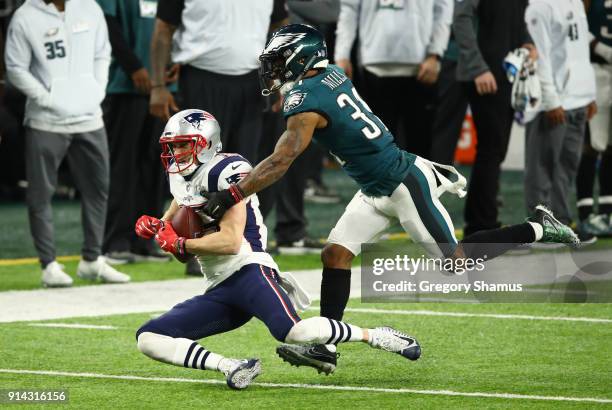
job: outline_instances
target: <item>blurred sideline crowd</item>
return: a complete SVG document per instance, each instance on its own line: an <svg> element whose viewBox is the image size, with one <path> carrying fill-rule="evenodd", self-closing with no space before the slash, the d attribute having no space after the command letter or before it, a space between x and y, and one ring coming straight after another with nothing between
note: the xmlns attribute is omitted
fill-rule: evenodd
<svg viewBox="0 0 612 410"><path fill-rule="evenodd" d="M326 37L330 60L345 71L372 109L389 128L401 148L440 163L451 164L469 106L478 140L464 210L464 234L502 226L498 216L500 167L506 155L513 121L525 124L525 210L543 202L563 223L574 223L583 243L612 235L612 150L610 142L612 101L612 2L605 0L245 0L0 0L0 200L26 200L31 232L43 272L43 284L68 287L73 281L56 261L52 209L52 196L81 197L84 242L76 274L83 278L123 284L131 279L112 266L139 261L169 261L153 242L137 238L132 227L140 214L162 215L168 195L167 181L160 163L158 139L167 119L179 109L198 108L211 112L221 124L224 152L238 152L254 164L271 153L284 128L278 96L262 97L258 75L258 58L270 33L288 23L306 23L319 29ZM342 199L322 182L323 166L337 166L328 155L312 143L280 182L259 193L263 217L276 210L276 251L286 253L318 252L324 244L308 236L304 202L339 203ZM521 48L538 85L527 116L515 109L522 92L504 64L505 57ZM200 274L198 263L189 262L187 274Z"/></svg>

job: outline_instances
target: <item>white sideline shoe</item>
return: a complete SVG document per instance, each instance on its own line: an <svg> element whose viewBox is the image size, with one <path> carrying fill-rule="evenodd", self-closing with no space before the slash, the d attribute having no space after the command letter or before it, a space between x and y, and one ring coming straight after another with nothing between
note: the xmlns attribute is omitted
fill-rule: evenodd
<svg viewBox="0 0 612 410"><path fill-rule="evenodd" d="M97 260L91 262L81 259L77 268L77 276L83 279L90 280L94 280L99 279L103 282L110 283L126 283L130 281L130 276L120 272L115 269L108 264L103 256L99 256Z"/></svg>
<svg viewBox="0 0 612 410"><path fill-rule="evenodd" d="M44 268L42 272L42 283L44 287L70 287L73 283L73 279L67 274L63 271L63 267L56 261L53 261Z"/></svg>

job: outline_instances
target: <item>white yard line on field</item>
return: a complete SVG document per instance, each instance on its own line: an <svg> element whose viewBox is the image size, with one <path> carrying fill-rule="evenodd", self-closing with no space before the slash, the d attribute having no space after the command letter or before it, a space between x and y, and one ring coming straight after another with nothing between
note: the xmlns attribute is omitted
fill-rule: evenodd
<svg viewBox="0 0 612 410"><path fill-rule="evenodd" d="M38 327L62 328L84 329L107 330L115 330L119 327L108 325L92 325L88 324L68 323L32 323L27 326Z"/></svg>
<svg viewBox="0 0 612 410"><path fill-rule="evenodd" d="M323 385L313 384L256 382L251 385L267 388L291 388L317 390L348 391L353 391L379 393L408 394L442 396L479 397L486 398L531 400L599 403L612 403L612 399L602 398L531 395L507 393L463 392L447 390L425 390L402 388L397 389L359 386ZM71 377L143 381L189 383L216 384L225 384L224 381L212 379L199 379L156 377L147 377L127 375L113 375L93 373L85 373L54 371L11 369L0 369L0 373Z"/></svg>
<svg viewBox="0 0 612 410"><path fill-rule="evenodd" d="M380 314L401 315L417 315L430 316L453 317L475 317L482 318L505 319L532 320L558 321L601 323L612 323L612 319L581 317L538 316L514 314L473 313L440 311L422 310L398 310L370 308L346 308L344 312ZM309 310L319 310L319 307L310 307Z"/></svg>

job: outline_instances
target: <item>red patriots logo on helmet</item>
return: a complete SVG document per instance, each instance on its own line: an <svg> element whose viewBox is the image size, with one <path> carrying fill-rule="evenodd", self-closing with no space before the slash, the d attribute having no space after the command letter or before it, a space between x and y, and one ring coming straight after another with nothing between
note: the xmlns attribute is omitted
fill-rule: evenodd
<svg viewBox="0 0 612 410"><path fill-rule="evenodd" d="M199 112L194 112L188 115L183 118L185 121L189 123L196 128L199 128L201 123L202 122L206 120L215 120L215 117L208 113L204 111L197 111Z"/></svg>

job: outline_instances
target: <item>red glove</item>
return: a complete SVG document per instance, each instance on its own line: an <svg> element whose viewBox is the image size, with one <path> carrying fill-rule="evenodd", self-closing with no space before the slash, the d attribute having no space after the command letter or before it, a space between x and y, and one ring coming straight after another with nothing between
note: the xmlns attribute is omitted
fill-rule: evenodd
<svg viewBox="0 0 612 410"><path fill-rule="evenodd" d="M164 226L164 222L154 217L146 215L142 215L137 221L135 227L135 231L138 236L145 239L150 239Z"/></svg>
<svg viewBox="0 0 612 410"><path fill-rule="evenodd" d="M179 237L175 231L171 223L166 222L160 231L159 230L155 236L155 239L159 245L163 250L171 253L178 256L184 256L186 253L185 245L186 239L185 237Z"/></svg>

